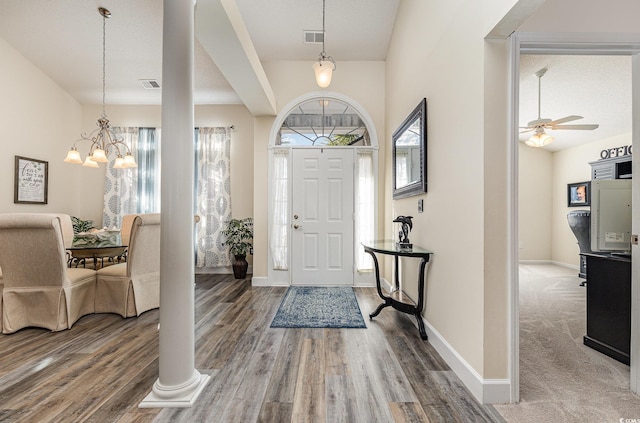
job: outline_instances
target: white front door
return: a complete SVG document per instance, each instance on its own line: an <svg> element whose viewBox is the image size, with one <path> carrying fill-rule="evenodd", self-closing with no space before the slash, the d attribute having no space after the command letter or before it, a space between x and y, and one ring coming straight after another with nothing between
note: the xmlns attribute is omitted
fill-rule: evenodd
<svg viewBox="0 0 640 423"><path fill-rule="evenodd" d="M293 149L292 200L292 215L290 220L292 227L291 270L292 269L291 281L293 285L312 285L316 286L353 285L354 225L354 151L348 148L312 148L310 149Z"/></svg>

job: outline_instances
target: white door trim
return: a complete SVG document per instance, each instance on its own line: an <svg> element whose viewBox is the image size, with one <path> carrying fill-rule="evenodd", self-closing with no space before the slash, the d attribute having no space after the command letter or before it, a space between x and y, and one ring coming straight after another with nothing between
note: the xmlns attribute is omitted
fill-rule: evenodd
<svg viewBox="0 0 640 423"><path fill-rule="evenodd" d="M326 98L339 100L352 106L360 115L369 133L371 145L366 147L339 147L343 148L351 148L355 150L366 150L372 152L373 160L374 184L374 237L378 236L379 206L379 142L376 128L371 117L364 107L351 98L339 93L328 91L315 91L297 97L283 107L274 121L269 135L268 180L267 231L267 277L254 277L251 282L255 286L291 286L291 270L274 270L273 265L273 260L269 245L271 237L271 217L273 209L273 194L271 181L273 177L273 151L277 149L290 149L291 147L276 145L278 134L284 120L298 104L316 98ZM361 273L356 270L354 265L353 286L375 286L374 273ZM291 206L291 181L289 181L289 209ZM291 159L287 165L289 174L291 176L292 166ZM289 246L291 235L289 231ZM354 177L354 189L356 183Z"/></svg>
<svg viewBox="0 0 640 423"><path fill-rule="evenodd" d="M510 80L510 113L513 118L510 124L509 151L513 152L508 156L511 181L518 181L518 148L519 68L519 57L521 53L612 55L630 55L640 52L640 34L602 33L521 33L515 32L511 37L509 56ZM518 200L517 183L513 183L513 188L510 193L509 219L510 223L509 249L512 259L510 266L510 292L508 309L510 316L510 363L511 397L513 402L519 401L519 322L518 231ZM640 302L640 275L632 270L632 332L631 355L631 391L638 393L640 354L640 336L635 335L640 329L640 310L636 310ZM640 116L640 98L640 88L635 84L639 79L636 68L640 61L636 57L634 61L633 114L635 123ZM634 142L640 135L640 128L634 125L633 130ZM633 202L633 215L640 213L640 204Z"/></svg>

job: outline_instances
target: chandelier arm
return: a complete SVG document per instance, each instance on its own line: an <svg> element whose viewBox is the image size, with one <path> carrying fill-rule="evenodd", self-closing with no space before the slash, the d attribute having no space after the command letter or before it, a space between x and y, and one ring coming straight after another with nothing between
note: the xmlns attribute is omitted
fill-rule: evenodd
<svg viewBox="0 0 640 423"><path fill-rule="evenodd" d="M112 148L116 150L118 157L116 160L114 167L119 168L126 168L137 167L130 148L125 142L123 138L119 138L115 133L111 131L109 121L106 116L106 20L111 17L111 13L107 8L99 7L98 10L103 19L102 32L102 114L97 123L98 128L93 131L88 135L85 133L81 133L81 138L74 143L72 148L68 153L64 161L75 164L82 164L77 148L77 144L81 141L88 141L92 143L89 149L89 155L94 162L108 162L107 156ZM122 155L125 151L127 156L124 160L124 166Z"/></svg>

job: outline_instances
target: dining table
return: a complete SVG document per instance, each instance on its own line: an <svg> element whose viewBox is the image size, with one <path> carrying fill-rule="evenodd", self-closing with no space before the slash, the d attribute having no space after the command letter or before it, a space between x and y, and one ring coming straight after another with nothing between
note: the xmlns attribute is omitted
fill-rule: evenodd
<svg viewBox="0 0 640 423"><path fill-rule="evenodd" d="M93 262L95 269L103 268L105 264L105 259L109 262L118 263L126 259L127 246L122 243L120 230L100 230L93 232L74 234L72 245L66 248L68 252L68 267L83 265L81 266L86 267L87 259Z"/></svg>

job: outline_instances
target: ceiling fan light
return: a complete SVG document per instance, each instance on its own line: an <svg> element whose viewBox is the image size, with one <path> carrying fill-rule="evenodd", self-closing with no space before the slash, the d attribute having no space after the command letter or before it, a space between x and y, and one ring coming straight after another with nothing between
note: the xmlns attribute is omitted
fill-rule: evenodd
<svg viewBox="0 0 640 423"><path fill-rule="evenodd" d="M543 132L539 133L535 133L532 137L525 141L525 144L532 147L542 147L547 145L553 141L555 138Z"/></svg>

